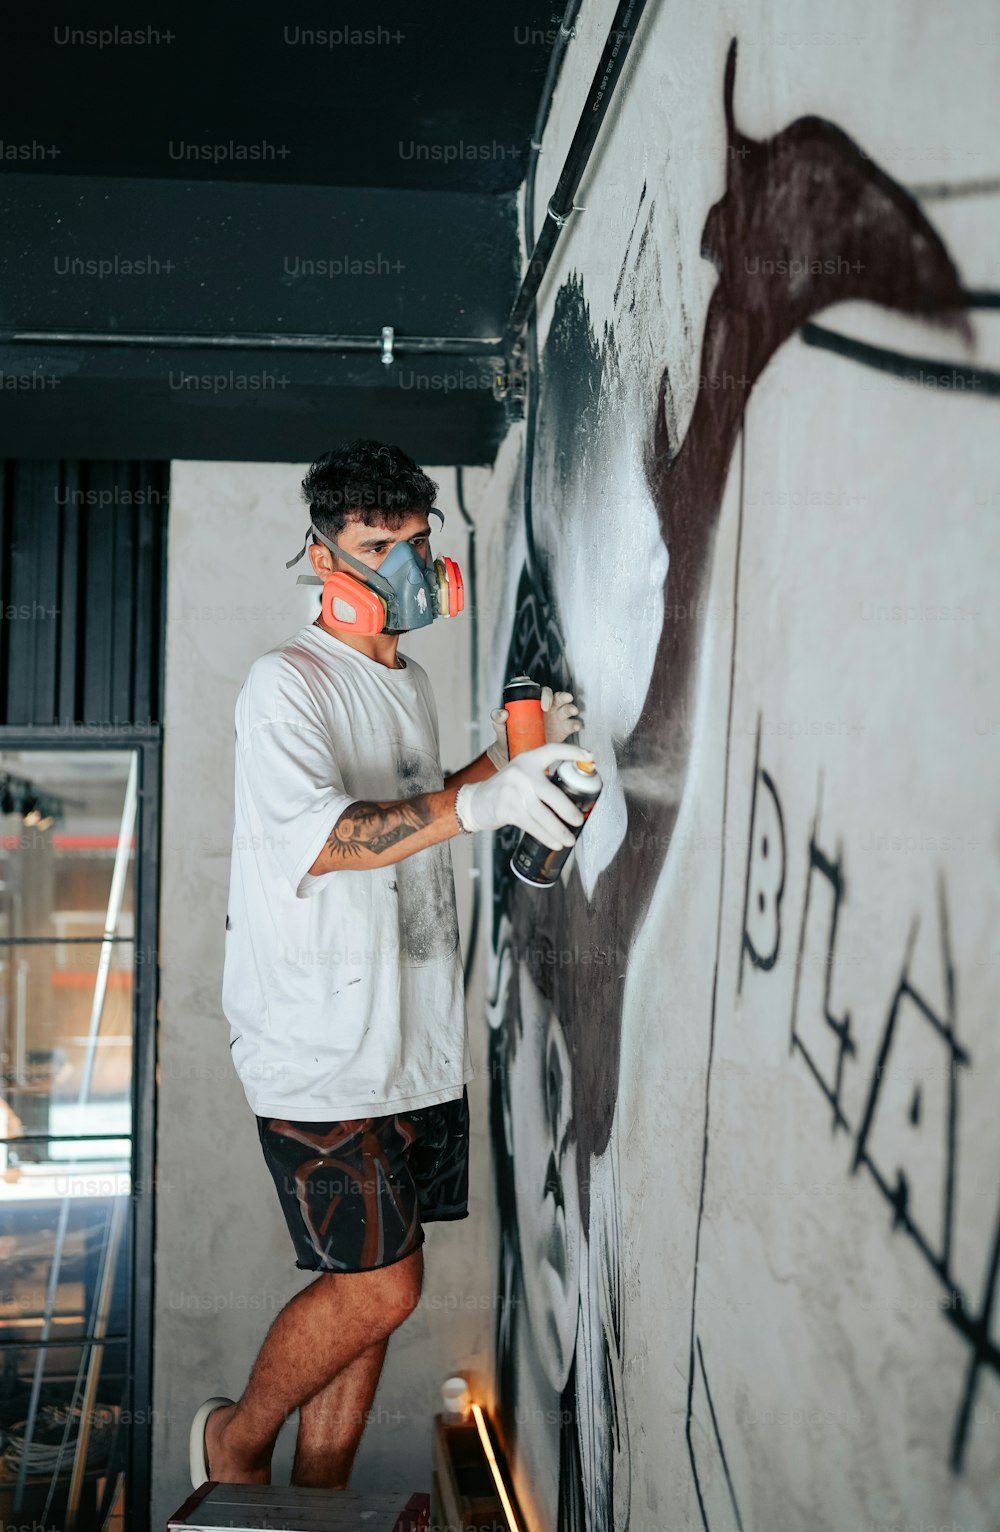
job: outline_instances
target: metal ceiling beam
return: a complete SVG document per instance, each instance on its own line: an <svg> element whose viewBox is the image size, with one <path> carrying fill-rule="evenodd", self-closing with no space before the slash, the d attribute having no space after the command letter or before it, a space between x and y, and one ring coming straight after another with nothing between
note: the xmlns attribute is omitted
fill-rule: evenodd
<svg viewBox="0 0 1000 1532"><path fill-rule="evenodd" d="M374 352L385 357L385 335L289 335L258 333L230 334L185 332L164 332L0 330L0 343L31 343L49 345L107 346L182 349L224 349L282 351ZM402 336L394 332L390 340L390 353L475 356L501 355L503 351L503 337Z"/></svg>

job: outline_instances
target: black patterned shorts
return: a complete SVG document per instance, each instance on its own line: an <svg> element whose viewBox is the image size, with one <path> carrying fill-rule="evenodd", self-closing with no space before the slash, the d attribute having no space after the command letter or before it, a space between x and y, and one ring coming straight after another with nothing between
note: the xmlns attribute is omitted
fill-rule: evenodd
<svg viewBox="0 0 1000 1532"><path fill-rule="evenodd" d="M377 1269L402 1260L424 1243L423 1223L468 1217L469 1112L467 1086L460 1097L410 1112L358 1119L304 1122L256 1117L260 1141L296 1251L296 1266L303 1270L353 1272Z"/></svg>

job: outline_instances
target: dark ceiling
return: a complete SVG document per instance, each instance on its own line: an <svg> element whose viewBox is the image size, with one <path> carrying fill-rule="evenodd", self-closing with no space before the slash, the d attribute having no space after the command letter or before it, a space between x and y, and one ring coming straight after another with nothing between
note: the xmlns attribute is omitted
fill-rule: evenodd
<svg viewBox="0 0 1000 1532"><path fill-rule="evenodd" d="M313 8L211 7L186 19L6 13L0 27L6 65L0 120L0 381L0 455L23 457L184 457L300 461L355 433L395 440L427 463L489 463L506 425L491 388L496 362L482 347L451 355L409 354L408 336L484 339L501 336L520 278L516 202L557 22L552 3L463 4L432 2L368 7L349 18ZM363 351L237 349L13 338L23 332L217 336L371 336L389 325L397 332L396 360L384 367L376 347Z"/></svg>

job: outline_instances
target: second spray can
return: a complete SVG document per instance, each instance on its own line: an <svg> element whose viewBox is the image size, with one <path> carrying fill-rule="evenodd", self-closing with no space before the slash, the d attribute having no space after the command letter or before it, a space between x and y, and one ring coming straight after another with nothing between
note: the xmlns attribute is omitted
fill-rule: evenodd
<svg viewBox="0 0 1000 1532"><path fill-rule="evenodd" d="M551 848L525 831L510 860L510 867L517 877L535 887L546 888L554 886L574 846ZM595 805L604 785L593 760L563 760L549 774L555 785L573 801L584 816L584 823ZM584 827L569 825L576 839Z"/></svg>

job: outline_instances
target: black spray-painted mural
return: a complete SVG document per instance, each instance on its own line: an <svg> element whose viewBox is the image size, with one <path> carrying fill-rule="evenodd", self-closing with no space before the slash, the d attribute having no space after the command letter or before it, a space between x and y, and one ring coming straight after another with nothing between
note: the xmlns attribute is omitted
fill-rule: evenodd
<svg viewBox="0 0 1000 1532"><path fill-rule="evenodd" d="M582 280L571 274L560 287L543 352L529 493L548 498L547 538L559 537L559 518L595 514L594 558L604 541L626 534L601 498L602 461L615 431L638 432L648 443L645 478L669 558L662 624L633 728L616 740L612 775L626 812L617 850L585 888L575 864L554 891L536 894L508 872L517 831L495 837L492 938L497 983L491 1006L491 1126L501 1223L496 1395L508 1451L516 1459L550 1454L560 1528L608 1529L628 1525L631 1480L630 1433L622 1381L625 1308L616 1113L624 1020L623 994L631 947L665 867L688 776L698 667L704 639L703 603L724 494L752 391L775 352L829 305L853 298L901 312L968 343L968 303L954 262L917 201L833 122L805 116L763 142L747 137L735 123L736 42L725 60L726 188L705 221L700 253L718 272L701 333L698 395L681 439L670 375L663 368L651 424L615 417L620 365L616 330L630 277L659 260L651 239L656 188L644 185L602 340L593 333ZM998 1351L987 1333L996 1277L996 1247L986 1287L973 1301L958 1289L950 1263L952 1141L957 1083L935 1104L918 1084L906 1105L912 1122L942 1134L937 1202L921 1190L919 1217L905 1166L879 1154L881 1099L875 1073L862 1120L849 1124L840 1105L840 1082L854 1060L851 1017L832 1008L828 993L818 1017L793 1006L789 1046L813 1076L835 1130L854 1135L853 1172L871 1177L891 1211L890 1229L903 1229L956 1301L948 1315L968 1354L968 1381L957 1412L950 1459L958 1470L979 1369L997 1367ZM762 758L755 762L752 856L746 867L739 985L794 959L793 943L823 904L833 960L839 909L848 889L841 855L825 836L819 812L808 836L809 872L804 905L788 910L785 883L787 835L780 790ZM530 503L524 508L526 548L504 674L524 672L576 693L586 716L573 661L585 639L586 614L566 605L550 576L553 549L537 536ZM696 1412L712 1423L730 1523L742 1527L739 1487L730 1474L699 1311L697 1243L691 1284L688 1431L690 1463L703 1523L711 1521L690 1424ZM880 1061L898 1046L904 1028L923 1026L956 1069L968 1064L951 1006L927 999L909 981L902 953L899 985L888 1009ZM946 891L941 887L938 932L943 972L949 974ZM706 1100L717 1002L713 987L712 1014L707 1018ZM888 351L873 359L854 350L855 360L893 367ZM823 333L812 325L803 338L823 345ZM705 1166L712 1151L706 1123Z"/></svg>

